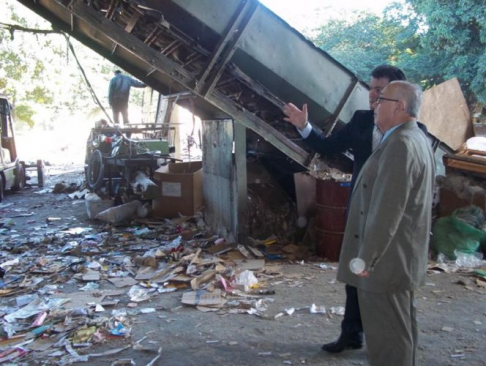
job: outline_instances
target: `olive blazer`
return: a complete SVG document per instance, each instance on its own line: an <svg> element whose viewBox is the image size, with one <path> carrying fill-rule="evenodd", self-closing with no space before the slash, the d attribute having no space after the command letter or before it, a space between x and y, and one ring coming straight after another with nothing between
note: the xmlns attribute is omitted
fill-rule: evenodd
<svg viewBox="0 0 486 366"><path fill-rule="evenodd" d="M366 291L379 292L414 290L424 283L428 254L428 246L431 223L431 209L435 171L434 155L427 137L420 129L414 120L401 125L389 135L369 157L356 180L351 200L341 253L337 280ZM369 278L359 278L349 270L349 262L356 257L363 259L370 273Z"/></svg>

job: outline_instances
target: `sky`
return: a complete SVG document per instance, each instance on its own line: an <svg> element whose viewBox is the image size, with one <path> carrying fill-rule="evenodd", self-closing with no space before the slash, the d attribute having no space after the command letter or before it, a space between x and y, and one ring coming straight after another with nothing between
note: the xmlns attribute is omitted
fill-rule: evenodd
<svg viewBox="0 0 486 366"><path fill-rule="evenodd" d="M287 22L293 27L302 32L306 30L310 31L315 28L324 23L326 19L331 17L336 18L345 18L350 11L357 10L366 10L381 15L382 11L385 7L393 2L393 0L370 0L366 1L362 0L259 0L262 3Z"/></svg>

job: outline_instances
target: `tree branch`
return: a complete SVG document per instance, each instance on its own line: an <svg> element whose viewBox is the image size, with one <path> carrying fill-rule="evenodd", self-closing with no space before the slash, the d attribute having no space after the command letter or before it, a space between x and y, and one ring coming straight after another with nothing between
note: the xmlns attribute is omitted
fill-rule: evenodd
<svg viewBox="0 0 486 366"><path fill-rule="evenodd" d="M6 29L9 30L12 40L14 37L14 32L16 31L27 32L37 34L51 34L55 33L57 34L61 33L60 31L52 30L37 29L33 28L28 28L21 26L13 24L9 24L0 22L0 28Z"/></svg>

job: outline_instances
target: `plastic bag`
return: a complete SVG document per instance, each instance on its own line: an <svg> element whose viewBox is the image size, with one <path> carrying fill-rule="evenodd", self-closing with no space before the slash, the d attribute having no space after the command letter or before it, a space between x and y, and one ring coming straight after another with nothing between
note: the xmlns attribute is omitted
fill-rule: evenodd
<svg viewBox="0 0 486 366"><path fill-rule="evenodd" d="M142 205L140 201L133 201L119 206L113 207L101 212L96 215L96 219L106 222L111 223L117 223L125 221L132 217Z"/></svg>
<svg viewBox="0 0 486 366"><path fill-rule="evenodd" d="M484 223L484 215L481 209L475 206L470 206L465 208L454 211L452 215L448 217L439 218L433 228L433 234L432 247L439 253L443 253L448 259L455 260L456 256L455 251L468 254L472 254L476 252L482 243L486 243L486 232L479 230L467 223L479 224L481 221L481 216Z"/></svg>
<svg viewBox="0 0 486 366"><path fill-rule="evenodd" d="M484 266L486 263L486 261L483 261L483 257L482 253L467 254L462 252L456 251L455 250L455 254L457 258L456 260L456 264L460 267L465 268L476 268Z"/></svg>
<svg viewBox="0 0 486 366"><path fill-rule="evenodd" d="M253 271L247 270L245 270L238 275L236 279L236 284L240 285L244 285L245 291L248 291L250 288L258 283L258 279L254 275Z"/></svg>
<svg viewBox="0 0 486 366"><path fill-rule="evenodd" d="M485 217L483 211L479 207L472 205L474 206L469 206L459 209L455 210L452 215L456 219L472 226L475 228L481 228L485 221Z"/></svg>
<svg viewBox="0 0 486 366"><path fill-rule="evenodd" d="M95 193L89 193L85 195L85 201L101 201L102 199Z"/></svg>

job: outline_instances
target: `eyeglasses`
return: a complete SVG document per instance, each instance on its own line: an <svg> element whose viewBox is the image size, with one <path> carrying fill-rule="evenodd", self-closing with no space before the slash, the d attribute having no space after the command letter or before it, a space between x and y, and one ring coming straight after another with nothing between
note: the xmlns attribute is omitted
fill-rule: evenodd
<svg viewBox="0 0 486 366"><path fill-rule="evenodd" d="M400 102L400 100L387 98L383 97L378 97L376 101L376 104L380 104L384 101Z"/></svg>

